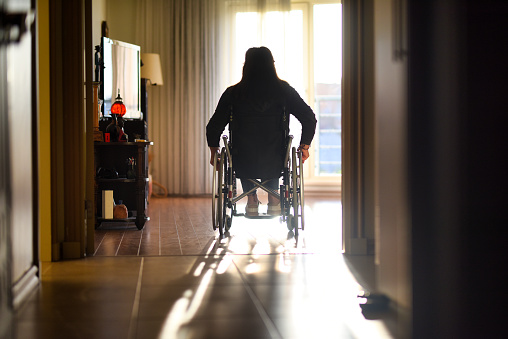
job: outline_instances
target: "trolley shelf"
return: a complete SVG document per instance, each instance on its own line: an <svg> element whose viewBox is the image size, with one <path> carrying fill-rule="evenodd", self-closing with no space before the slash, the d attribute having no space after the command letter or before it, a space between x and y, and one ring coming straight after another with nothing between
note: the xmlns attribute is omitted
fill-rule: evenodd
<svg viewBox="0 0 508 339"><path fill-rule="evenodd" d="M134 183L140 181L144 181L148 182L150 178L132 179L123 178L109 179L98 178L96 179L97 183Z"/></svg>
<svg viewBox="0 0 508 339"><path fill-rule="evenodd" d="M104 222L117 222L128 223L132 223L136 222L137 218L136 216L131 216L133 217L124 218L106 219L107 218L97 217L97 220L99 223ZM149 221L150 219L150 217L145 216L144 218L143 216L144 221Z"/></svg>
<svg viewBox="0 0 508 339"><path fill-rule="evenodd" d="M154 143L146 140L142 142L94 142L95 164L95 185L96 217L95 228L98 228L102 222L106 222L125 223L134 222L139 230L143 229L145 222L149 220L146 214L149 181L148 174L148 147ZM112 190L116 204L120 201L127 207L130 217L123 219L106 219L101 217L102 201L102 190ZM117 172L118 178L108 178L100 177L96 174L100 168L108 170L112 173ZM134 170L134 178L131 178L130 171ZM134 165L129 164L134 159Z"/></svg>

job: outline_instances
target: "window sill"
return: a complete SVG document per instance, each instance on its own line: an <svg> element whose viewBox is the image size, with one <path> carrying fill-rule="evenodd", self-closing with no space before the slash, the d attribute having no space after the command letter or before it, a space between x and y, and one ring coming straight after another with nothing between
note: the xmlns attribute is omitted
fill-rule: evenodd
<svg viewBox="0 0 508 339"><path fill-rule="evenodd" d="M339 177L337 178L323 178L309 179L304 181L305 194L310 194L308 193L315 194L341 194L341 178Z"/></svg>

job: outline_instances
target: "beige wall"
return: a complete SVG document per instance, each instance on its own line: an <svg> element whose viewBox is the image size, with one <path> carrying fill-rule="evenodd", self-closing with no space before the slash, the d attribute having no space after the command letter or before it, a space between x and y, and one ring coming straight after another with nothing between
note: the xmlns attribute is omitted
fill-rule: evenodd
<svg viewBox="0 0 508 339"><path fill-rule="evenodd" d="M375 0L374 5L375 16L374 20L375 62L374 68L375 86L375 115L377 200L375 205L378 212L376 227L376 254L378 287L379 291L386 294L400 306L408 310L411 306L411 288L409 267L410 263L407 182L407 128L406 124L407 114L407 85L406 81L407 67L407 61L393 62L392 1L388 0Z"/></svg>
<svg viewBox="0 0 508 339"><path fill-rule="evenodd" d="M99 45L102 34L101 27L103 21L106 21L109 29L109 38L135 44L136 26L136 0L93 0L92 5L93 11L92 16L93 46Z"/></svg>
<svg viewBox="0 0 508 339"><path fill-rule="evenodd" d="M133 44L135 44L136 26L136 0L102 0L107 2L106 18L109 29L109 38Z"/></svg>
<svg viewBox="0 0 508 339"><path fill-rule="evenodd" d="M107 0L92 0L92 38L93 46L100 45L101 33L101 28L102 22L107 20L106 16L107 10Z"/></svg>

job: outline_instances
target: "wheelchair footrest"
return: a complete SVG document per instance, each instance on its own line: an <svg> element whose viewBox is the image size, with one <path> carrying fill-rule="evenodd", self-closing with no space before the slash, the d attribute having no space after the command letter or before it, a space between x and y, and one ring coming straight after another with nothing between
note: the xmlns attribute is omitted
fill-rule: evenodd
<svg viewBox="0 0 508 339"><path fill-rule="evenodd" d="M279 215L273 215L265 213L259 213L256 215L248 215L244 213L245 214L238 214L236 215L243 216L248 219L267 219L278 218L281 216Z"/></svg>

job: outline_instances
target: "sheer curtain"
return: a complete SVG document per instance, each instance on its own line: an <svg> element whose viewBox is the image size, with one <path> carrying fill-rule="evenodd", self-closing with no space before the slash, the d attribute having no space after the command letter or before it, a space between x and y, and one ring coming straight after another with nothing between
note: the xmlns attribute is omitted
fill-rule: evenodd
<svg viewBox="0 0 508 339"><path fill-rule="evenodd" d="M264 14L268 11L289 9L290 0L137 0L137 29L136 44L140 45L143 52L160 54L164 81L164 86L149 86L148 91L148 121L149 137L155 144L150 150L152 159L150 167L153 179L168 189L168 194L194 195L211 193L211 169L205 135L205 127L216 106L221 94L232 81L231 70L243 66L231 63L232 59L237 59L232 51L237 50L235 34L234 20L238 11L251 11L259 14L258 22L262 23ZM249 47L262 44L262 40L248 41ZM263 25L257 25L257 34L263 35Z"/></svg>
<svg viewBox="0 0 508 339"><path fill-rule="evenodd" d="M285 67L288 56L286 54L287 44L292 36L289 13L291 6L291 0L232 0L226 2L223 16L225 19L222 27L227 37L224 41L223 48L228 51L223 57L224 74L229 84L237 83L241 78L241 73L243 65L245 53L249 47L259 46L267 46L273 53L279 75L285 74Z"/></svg>
<svg viewBox="0 0 508 339"><path fill-rule="evenodd" d="M150 149L152 158L150 170L155 181L167 188L169 194L193 195L207 193L210 189L211 167L208 163L208 150L206 146L205 127L214 109L220 93L220 88L216 85L217 73L218 45L217 7L221 1L213 0L139 0L137 6L137 42L141 47L142 52L158 53L160 57L164 81L164 86L149 86L148 91L148 121L149 137L155 144Z"/></svg>

